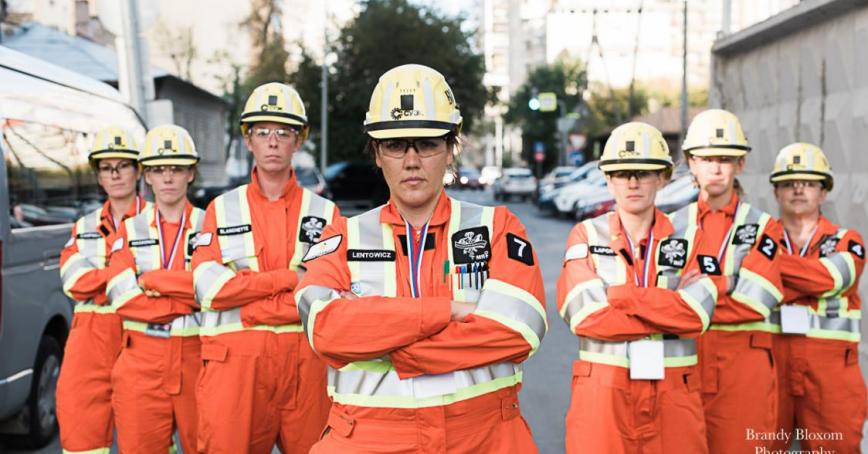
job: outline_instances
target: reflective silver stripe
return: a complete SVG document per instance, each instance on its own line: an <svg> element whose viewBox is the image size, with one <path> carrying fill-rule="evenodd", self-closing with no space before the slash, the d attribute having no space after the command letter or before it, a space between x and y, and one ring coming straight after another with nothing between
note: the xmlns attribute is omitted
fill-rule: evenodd
<svg viewBox="0 0 868 454"><path fill-rule="evenodd" d="M193 314L176 317L170 324L169 332L169 336L195 336L199 334L200 324L199 318L201 314ZM123 322L124 329L147 333L150 324L125 319Z"/></svg>
<svg viewBox="0 0 868 454"><path fill-rule="evenodd" d="M355 291L361 296L372 295L395 296L395 262L383 262L374 262L364 265L360 262L348 262ZM394 244L388 246L385 242L387 233L391 238L391 228L380 223L380 215L384 205L350 219L348 222L357 225L357 234L348 234L347 249L360 250L386 250L395 251ZM384 272L386 267L390 268L391 272ZM386 285L390 287L387 292ZM386 274L391 274L387 278ZM388 233L384 230L388 229Z"/></svg>
<svg viewBox="0 0 868 454"><path fill-rule="evenodd" d="M824 316L809 309L809 331L806 337L816 337L835 338L835 336L822 336L817 333L811 331L835 331L855 335L856 337L847 336L843 340L854 340L858 341L858 338L861 334L861 317L836 317ZM769 318L770 322L779 326L781 324L780 311L776 309Z"/></svg>
<svg viewBox="0 0 868 454"><path fill-rule="evenodd" d="M733 299L749 306L757 312L762 314L767 318L770 314L772 309L781 301L783 296L776 288L763 277L746 269L742 269L739 274L739 278L731 295Z"/></svg>
<svg viewBox="0 0 868 454"><path fill-rule="evenodd" d="M614 342L602 341L586 337L579 336L579 359L594 362L598 362L625 367L629 367L629 342ZM696 345L694 339L663 339L658 334L649 338L662 340L664 349L664 359L668 359L666 367L677 367L696 364Z"/></svg>
<svg viewBox="0 0 868 454"><path fill-rule="evenodd" d="M304 288L294 296L297 302L297 306L301 321L307 332L313 327L308 326L308 320L312 305L316 302L329 300L338 297L338 293L330 288L321 286L311 285Z"/></svg>
<svg viewBox="0 0 868 454"><path fill-rule="evenodd" d="M155 219L155 207L125 221L124 222L127 229L127 241L130 247L130 250L135 259L137 276L145 272L161 268L160 260L161 256L159 237L156 230L152 225ZM146 246L133 247L134 242L141 240L155 240L154 244ZM183 231L179 231L178 234L183 234Z"/></svg>
<svg viewBox="0 0 868 454"><path fill-rule="evenodd" d="M102 207L80 218L76 225L76 244L78 249L78 253L87 258L96 268L100 269L105 268L106 248L110 246L105 244L105 238L99 231L102 219L101 220Z"/></svg>
<svg viewBox="0 0 868 454"><path fill-rule="evenodd" d="M474 313L479 316L491 318L521 333L531 345L533 353L537 349L547 330L544 306L532 295L526 291L499 280L489 278L485 283L476 309Z"/></svg>
<svg viewBox="0 0 868 454"><path fill-rule="evenodd" d="M741 265L744 259L761 239L766 226L771 219L769 215L745 202L741 202L738 210L735 214L734 221L733 234L729 240L730 244L728 245L725 257L723 260L723 272L725 276L733 276L737 275L741 269ZM735 237L735 233L738 228L748 224L755 224L758 226L754 244L743 244L737 245L733 244Z"/></svg>
<svg viewBox="0 0 868 454"><path fill-rule="evenodd" d="M116 308L120 307L132 298L142 293L137 281L137 276L132 268L127 268L110 280L107 284L106 288L108 297L112 306Z"/></svg>
<svg viewBox="0 0 868 454"><path fill-rule="evenodd" d="M595 266L595 270L597 274L603 281L607 287L613 285L621 285L626 283L626 270L621 258L616 255L606 255L590 253ZM583 221L587 233L589 246L609 247L612 236L610 231L609 218L612 214L608 213L589 220Z"/></svg>
<svg viewBox="0 0 868 454"><path fill-rule="evenodd" d="M193 272L194 287L196 298L203 310L210 310L213 299L225 283L230 279L235 276L235 273L227 267L214 261L207 261L199 264Z"/></svg>
<svg viewBox="0 0 868 454"><path fill-rule="evenodd" d="M77 254L73 254L61 268L61 279L64 285L64 289L66 290L73 285L76 280L84 273L95 268L94 266L85 256Z"/></svg>
<svg viewBox="0 0 868 454"><path fill-rule="evenodd" d="M326 224L332 224L335 207L334 203L320 196L305 188L300 188L302 191L302 200L298 216L298 223L295 234L295 243L293 255L290 261L289 268L300 273L305 271L300 267L301 261L312 244L301 240L303 232L303 226L302 221L304 217L311 216L325 219ZM301 273L298 278L301 279Z"/></svg>
<svg viewBox="0 0 868 454"><path fill-rule="evenodd" d="M193 207L189 221L190 225L190 229L186 233L184 238L185 264L187 270L191 270L191 265L192 249L189 244L190 240L200 233L204 223L205 211L199 208Z"/></svg>
<svg viewBox="0 0 868 454"><path fill-rule="evenodd" d="M254 245L251 218L247 196L248 185L244 185L220 196L215 200L216 216L218 230L217 235L220 246L223 262L228 265L236 271L248 268L258 272L258 262ZM219 229L237 226L246 225L251 226L248 232L229 235L219 235Z"/></svg>
<svg viewBox="0 0 868 454"><path fill-rule="evenodd" d="M835 288L831 289L832 292L839 292L847 289L852 286L855 280L851 270L851 266L852 262L847 260L852 260L849 252L838 252L820 259L821 263L828 269L832 267L838 273L837 277L831 269L829 270L835 281Z"/></svg>
<svg viewBox="0 0 868 454"><path fill-rule="evenodd" d="M717 295L717 288L710 278L706 277L694 282L682 289L677 290L680 295L698 314L703 322L703 331L708 327L716 305Z"/></svg>
<svg viewBox="0 0 868 454"><path fill-rule="evenodd" d="M608 304L606 291L606 287L602 281L598 279L591 281L583 282L575 287L569 292L566 302L562 308L561 315L564 321L573 329L576 316L584 311L586 307L593 307L597 308Z"/></svg>

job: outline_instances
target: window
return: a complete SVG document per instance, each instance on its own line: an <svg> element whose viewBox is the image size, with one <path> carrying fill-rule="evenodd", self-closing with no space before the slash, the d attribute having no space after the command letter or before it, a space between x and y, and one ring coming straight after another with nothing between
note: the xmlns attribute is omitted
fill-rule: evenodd
<svg viewBox="0 0 868 454"><path fill-rule="evenodd" d="M95 177L88 164L88 136L84 133L33 122L7 119L0 126L2 133L2 149L6 166L9 194L11 225L12 229L60 224L73 222L87 212L100 206L100 193Z"/></svg>

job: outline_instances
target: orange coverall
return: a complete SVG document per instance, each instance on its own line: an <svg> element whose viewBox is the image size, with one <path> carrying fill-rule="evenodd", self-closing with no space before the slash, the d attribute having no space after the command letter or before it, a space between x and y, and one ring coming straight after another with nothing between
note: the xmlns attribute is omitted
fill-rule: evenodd
<svg viewBox="0 0 868 454"><path fill-rule="evenodd" d="M113 253L108 271L108 283L125 272L137 277L141 287L133 290L135 295L118 305L119 301L111 301L124 325L122 349L112 372L113 395L112 402L117 423L118 441L121 452L168 452L173 445L173 434L177 428L183 452L196 452L196 380L201 366L200 345L197 327L186 333L170 333L146 328L147 324L170 324L177 318L192 314L197 307L194 297L192 272L187 269L189 236L196 231L190 220L194 209L188 201L185 208L185 225L160 219L163 235L161 260L171 256L174 243L178 241L177 251L167 269L158 269L142 272L137 267L128 239L129 221L123 224L118 235L124 239L122 247ZM155 290L162 296L152 297L144 295L142 289ZM152 217L150 225L156 226L156 218ZM148 216L147 212L138 216Z"/></svg>
<svg viewBox="0 0 868 454"><path fill-rule="evenodd" d="M110 209L110 203L106 201L98 214L92 213L85 217L98 216L99 221L94 231L79 232L77 228L85 219L79 220L73 227L71 238L61 253L60 261L64 292L77 303L70 333L65 346L63 361L57 385L56 400L61 445L66 453L89 452L102 449L107 453L113 442L113 420L111 402L111 371L121 347L121 320L107 303L105 291L107 280L107 267L111 247L118 235ZM99 256L89 257L80 252L77 238L82 235L102 238ZM141 197L137 196L133 204L118 223L143 211L149 204ZM74 273L71 269L79 266L82 273Z"/></svg>
<svg viewBox="0 0 868 454"><path fill-rule="evenodd" d="M774 348L779 384L779 407L778 428L798 439L802 450L817 450L821 448L840 453L859 452L866 412L866 389L858 360L859 329L861 314L861 299L858 293L859 280L865 265L864 241L858 232L851 230L839 237L840 228L821 215L818 226L803 257L795 246L789 251L786 240L781 239L782 253L780 257L785 303L810 307L812 322L807 334L781 334L774 337ZM839 278L822 262L830 260L849 268L848 261L854 266ZM787 449L792 439L778 440L772 445L774 450ZM841 327L823 326L825 321L831 324L842 323Z"/></svg>
<svg viewBox="0 0 868 454"><path fill-rule="evenodd" d="M777 413L777 382L772 351L772 330L766 316L758 310L758 304L747 304L733 297L735 282L755 276L764 281L769 294L781 295L782 290L776 244L770 244L781 235L775 222L770 221L760 230L748 235L753 237L753 243L734 274L737 279L731 279L725 292L720 292L709 330L697 340L709 451L715 453L754 452L757 447L768 446L767 442L748 435L751 430L755 433L773 432ZM728 240L726 252L719 264L724 270L727 266L727 256L730 249L737 248L735 244L740 232L730 230L739 204L738 198L735 194L723 209L714 211L703 201L696 202L697 224L695 238L689 238L697 244L690 261L696 261L698 255L717 257L720 253L723 243ZM675 219L676 213L669 217Z"/></svg>
<svg viewBox="0 0 868 454"><path fill-rule="evenodd" d="M658 287L658 267L665 258L660 246L673 231L671 223L660 210L656 210L652 232L653 242L647 264L646 259L649 237L642 240L637 251L632 252L617 213L608 213L593 221L577 224L568 237L566 259L556 288L559 312L580 340L579 360L573 363L572 395L566 421L566 453L632 453L707 452L706 431L695 352L695 338L707 328L717 291L716 285L706 276L705 283L688 286L706 297L693 304L684 299L682 292ZM630 358L615 353L624 341L636 341L653 335L664 336L682 343L688 351L666 355L664 379L630 379ZM610 254L623 266L625 282L607 282L595 267L594 254ZM602 244L608 246L609 250L600 250L590 242L587 226L595 221L607 221L610 236L599 233ZM648 287L644 288L636 284L644 282L643 271L648 274ZM591 343L601 346L595 350Z"/></svg>
<svg viewBox="0 0 868 454"><path fill-rule="evenodd" d="M406 224L391 202L379 212L379 224L392 228L395 296L340 297L332 301L315 316L308 316L306 331L315 350L333 369L377 364L387 368L395 386L416 386L412 380L421 380L429 376L454 377L455 372L506 362L512 367L526 360L536 347L515 329L482 314L486 300L506 308L507 298L487 299L486 290L514 286L526 292L525 299L536 301L538 311L544 312L544 289L538 262L519 220L503 206L493 209L491 237L475 244L489 248L488 277L481 289L477 310L462 321L450 321L450 304L455 286L481 287L480 274L461 276L449 261L449 248L458 244L448 235L452 203L443 191L430 221L421 261L419 281L420 297L412 297L406 240ZM532 453L537 451L529 427L520 413L518 396L521 375L517 381L489 392L469 393L472 397L462 398L460 393L423 398L409 397L367 405L360 401L348 403L339 395L341 383L329 383L335 402L329 416L327 433L310 453ZM302 299L305 292L317 288L337 292L349 292L354 288L348 263L348 220L341 219L324 230L320 244L341 244L331 251L307 261L308 270L297 291ZM385 262L367 261L362 267L376 267ZM417 230L413 235L414 247L421 247ZM378 396L360 397L373 403ZM539 324L545 324L544 315L540 315ZM365 394L365 389L357 389L357 394Z"/></svg>
<svg viewBox="0 0 868 454"><path fill-rule="evenodd" d="M199 438L198 450L208 453L268 453L277 442L283 453L307 453L324 426L331 403L326 392L326 366L311 350L300 328L293 329L300 321L292 294L299 280L298 273L289 269L290 259L294 256L302 192L293 173L280 199L270 202L259 188L259 176L255 168L247 192L258 272L244 269L232 274L210 301L211 310L222 311L240 308L242 328L201 335L203 367L198 380ZM202 265L222 263L214 201L207 208L200 241L194 251L192 263L195 274ZM340 216L335 207L332 219Z"/></svg>

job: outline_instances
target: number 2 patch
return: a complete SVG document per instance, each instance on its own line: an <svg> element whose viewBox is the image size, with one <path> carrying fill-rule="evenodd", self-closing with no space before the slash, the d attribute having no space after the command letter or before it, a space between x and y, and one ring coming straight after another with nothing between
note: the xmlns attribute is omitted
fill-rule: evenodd
<svg viewBox="0 0 868 454"><path fill-rule="evenodd" d="M767 234L763 234L758 246L758 249L760 253L770 260L773 260L776 254L778 246L776 242L771 239Z"/></svg>
<svg viewBox="0 0 868 454"><path fill-rule="evenodd" d="M510 233L507 233L507 239L508 257L512 259L523 263L529 266L533 266L534 262L533 251L530 242L524 239Z"/></svg>

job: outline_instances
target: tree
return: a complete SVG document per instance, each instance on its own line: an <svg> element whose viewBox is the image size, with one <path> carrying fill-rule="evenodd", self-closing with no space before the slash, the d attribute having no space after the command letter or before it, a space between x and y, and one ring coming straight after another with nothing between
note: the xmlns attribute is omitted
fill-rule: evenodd
<svg viewBox="0 0 868 454"><path fill-rule="evenodd" d="M631 98L630 88L613 89L603 92L597 91L591 92L590 97L587 103L588 114L584 120L583 131L588 137L598 136L628 121L634 116L642 115L648 111L648 95L644 88L635 87Z"/></svg>
<svg viewBox="0 0 868 454"><path fill-rule="evenodd" d="M464 132L471 131L486 102L487 93L482 84L484 69L482 57L471 47L471 34L461 28L463 17L448 17L429 8L410 3L406 0L368 0L363 2L359 16L342 28L331 47L331 52L337 57L330 69L328 106L329 122L329 160L361 159L366 139L362 127L370 96L380 76L393 67L409 63L428 65L444 74L460 106L464 122ZM290 78L306 103L308 116L315 136L320 132L320 89L321 67L308 52L303 52L302 61Z"/></svg>
<svg viewBox="0 0 868 454"><path fill-rule="evenodd" d="M573 112L580 100L581 88L585 85L586 71L580 61L560 58L552 64L540 66L533 69L525 82L510 99L509 106L505 119L508 123L520 126L522 130L522 158L529 162L533 160L533 148L535 142L543 142L547 154L542 166L547 169L556 165L559 147L557 139L557 119L566 114L560 110L564 106L568 112ZM542 112L530 109L529 100L544 92L554 92L563 105L553 112Z"/></svg>

